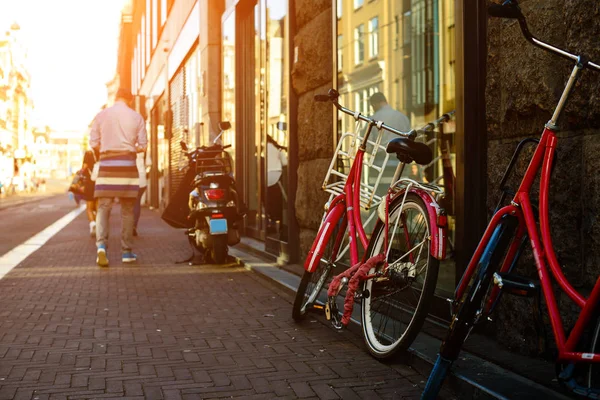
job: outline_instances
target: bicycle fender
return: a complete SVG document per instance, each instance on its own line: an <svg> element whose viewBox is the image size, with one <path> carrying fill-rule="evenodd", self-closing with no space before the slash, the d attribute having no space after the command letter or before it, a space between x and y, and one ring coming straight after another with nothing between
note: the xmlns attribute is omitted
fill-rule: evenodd
<svg viewBox="0 0 600 400"><path fill-rule="evenodd" d="M446 256L447 224L447 218L446 211L442 208L439 205L433 196L427 191L420 189L416 189L412 191L421 198L426 206L430 220L431 232L431 239L430 252L433 257L439 260L444 260Z"/></svg>
<svg viewBox="0 0 600 400"><path fill-rule="evenodd" d="M317 267L324 252L324 250L327 245L336 225L345 212L345 204L342 202L336 202L336 204L330 207L326 217L322 224L309 252L304 265L304 269L308 272L312 273Z"/></svg>

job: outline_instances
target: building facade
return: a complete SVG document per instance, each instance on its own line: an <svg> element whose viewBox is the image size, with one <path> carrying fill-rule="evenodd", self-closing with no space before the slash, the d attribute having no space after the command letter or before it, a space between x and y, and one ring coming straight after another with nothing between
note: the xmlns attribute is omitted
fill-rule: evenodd
<svg viewBox="0 0 600 400"><path fill-rule="evenodd" d="M430 164L410 171L421 179L444 186L449 217L449 258L442 263L431 318L449 320L447 303L483 231L497 197L495 189L517 141L526 136L538 136L568 75L569 66L555 63L550 56L529 47L513 22L486 19L486 2L436 0L135 0L123 18L118 74L121 86L129 86L137 97L136 106L147 119L153 163L149 189L151 206L163 207L181 180L181 140L191 145L208 144L217 134L217 122L227 119L233 127L220 138L230 149L241 196L249 210L244 222L244 234L262 250L286 264L302 263L316 234L328 196L320 189L340 133L355 129L349 118L334 113L330 104L314 103L313 96L335 87L341 94L340 101L347 107L371 115L370 99L374 93L383 93L390 107L404 114L414 128L454 109L455 117L444 126L444 136L425 137L437 158ZM566 255L566 273L585 291L591 288L600 269L597 262L600 247L595 239L597 204L594 152L598 143L598 80L586 75L563 120L566 151L559 156L556 191L552 192L552 206L572 211L551 214L556 233L566 238L558 246ZM598 25L590 23L599 6L590 0L583 5L531 0L522 7L536 33L559 46L587 52L595 61L600 57L591 38L598 37ZM500 309L488 335L503 343L527 343L509 348L526 354L536 353L539 333L534 329L528 299L509 299ZM558 33L543 23L550 17L571 22ZM287 161L273 168L273 142ZM578 315L564 298L565 320ZM522 263L531 265L531 255L523 257ZM442 173L444 160L452 173ZM582 190L583 182L593 186ZM525 273L535 273L529 265Z"/></svg>
<svg viewBox="0 0 600 400"><path fill-rule="evenodd" d="M33 143L31 120L33 108L30 85L31 78L28 69L27 49L20 38L20 26L14 22L4 33L0 41L0 156L6 160L11 159L15 160L16 164L23 163L31 154L31 147Z"/></svg>

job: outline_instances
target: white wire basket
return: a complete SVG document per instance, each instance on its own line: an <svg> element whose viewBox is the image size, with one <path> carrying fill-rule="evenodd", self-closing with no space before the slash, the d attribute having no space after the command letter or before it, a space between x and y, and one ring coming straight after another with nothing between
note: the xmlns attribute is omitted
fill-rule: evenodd
<svg viewBox="0 0 600 400"><path fill-rule="evenodd" d="M373 127L367 145L363 161L360 188L360 207L367 211L375 207L381 202L383 197L377 190L380 184L390 156L386 151L387 142L381 143L385 131ZM344 188L358 149L364 139L365 129L360 129L361 124L357 123L354 133L350 132L342 134L339 141L323 183L323 190L331 194L331 198L344 193Z"/></svg>

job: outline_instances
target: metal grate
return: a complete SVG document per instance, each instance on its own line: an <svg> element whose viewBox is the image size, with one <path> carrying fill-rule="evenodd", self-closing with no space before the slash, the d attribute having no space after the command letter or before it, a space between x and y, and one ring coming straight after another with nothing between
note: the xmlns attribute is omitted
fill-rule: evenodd
<svg viewBox="0 0 600 400"><path fill-rule="evenodd" d="M185 75L185 68L181 68L174 76L169 85L169 103L172 113L170 145L169 172L169 197L173 198L183 179L185 171L180 169L187 161L183 155L180 143L182 141L187 141L188 116L187 107L187 95L185 89L186 76Z"/></svg>

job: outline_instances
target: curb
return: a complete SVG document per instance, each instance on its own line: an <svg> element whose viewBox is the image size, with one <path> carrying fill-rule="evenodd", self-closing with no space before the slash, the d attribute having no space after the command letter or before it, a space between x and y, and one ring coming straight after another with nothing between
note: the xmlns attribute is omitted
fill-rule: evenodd
<svg viewBox="0 0 600 400"><path fill-rule="evenodd" d="M529 400L533 398L543 398L547 400L566 400L572 398L515 373L466 351L462 351L459 359L451 371L445 382L445 387L460 395L460 399L518 399ZM242 248L230 248L230 254L237 262L248 270L256 273L262 278L277 284L291 294L295 294L300 277L282 269L267 257L263 258L257 255L259 251L255 249L251 254ZM425 333L421 332L409 350L404 361L424 376L428 376L435 360L441 341ZM355 314L352 319L353 324L348 329L359 335L362 335L359 319ZM324 319L324 315L316 318Z"/></svg>

